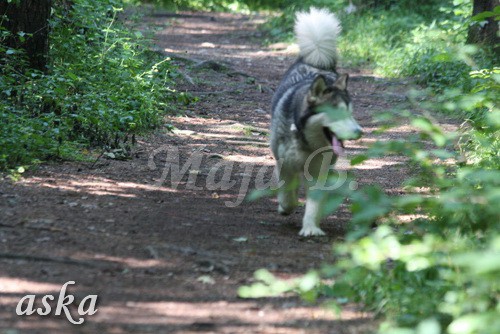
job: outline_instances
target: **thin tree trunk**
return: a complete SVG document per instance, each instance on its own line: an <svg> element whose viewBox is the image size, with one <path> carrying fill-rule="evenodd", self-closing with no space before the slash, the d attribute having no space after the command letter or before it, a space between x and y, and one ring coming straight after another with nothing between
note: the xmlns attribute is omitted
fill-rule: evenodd
<svg viewBox="0 0 500 334"><path fill-rule="evenodd" d="M484 44L489 46L493 48L498 48L499 39L498 35L499 27L497 22L494 17L486 18L486 24L481 25L477 23L470 26L468 33L467 43L474 44ZM495 7L500 4L500 0L474 0L473 5L473 10L472 17L486 11L493 11Z"/></svg>
<svg viewBox="0 0 500 334"><path fill-rule="evenodd" d="M49 45L49 33L48 20L50 16L52 0L20 0L18 4L14 2L9 3L5 0L0 0L0 16L4 15L7 17L1 21L3 26L12 33L12 37L7 38L4 42L7 46L18 49L20 48L24 49L28 58L31 67L45 72L47 68ZM19 37L19 33L26 33L24 42Z"/></svg>

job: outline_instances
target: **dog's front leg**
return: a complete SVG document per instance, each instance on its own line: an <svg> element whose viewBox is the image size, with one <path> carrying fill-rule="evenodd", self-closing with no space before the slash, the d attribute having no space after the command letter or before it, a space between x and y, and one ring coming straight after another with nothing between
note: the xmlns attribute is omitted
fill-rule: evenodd
<svg viewBox="0 0 500 334"><path fill-rule="evenodd" d="M325 183L328 178L330 168L332 164L332 155L326 154L317 155L316 153L304 167L306 196L305 212L302 223L302 228L298 234L302 236L322 236L326 234L320 229L320 221L322 217L322 209L325 199L323 195L321 187Z"/></svg>
<svg viewBox="0 0 500 334"><path fill-rule="evenodd" d="M301 232L300 230L299 235L304 236L322 236L326 233L319 228L322 213L321 211L323 199L323 196L314 196L310 190L308 185L307 187L307 193L305 209L305 213L303 219Z"/></svg>

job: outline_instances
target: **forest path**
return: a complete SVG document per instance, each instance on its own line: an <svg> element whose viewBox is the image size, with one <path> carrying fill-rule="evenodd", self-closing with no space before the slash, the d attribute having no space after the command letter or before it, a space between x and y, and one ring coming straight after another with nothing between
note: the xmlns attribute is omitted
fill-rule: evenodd
<svg viewBox="0 0 500 334"><path fill-rule="evenodd" d="M262 35L256 29L262 18L231 14L202 13L162 14L148 15L142 22L143 29L155 29L158 48L172 57L180 70L178 91L187 91L199 98L199 102L188 105L176 115L166 118L167 127L140 139L131 160L121 161L103 157L95 163L68 162L45 164L16 183L0 181L0 333L341 333L360 333L374 325L371 317L353 305L346 306L339 320L333 313L290 296L255 300L238 299L236 293L239 286L251 283L254 270L264 267L283 278L295 277L332 259L330 245L344 236L349 214L345 206L322 223L328 237L309 239L298 238L303 207L289 217L278 216L274 197L240 203L238 197L254 186L256 178L269 180L274 162L268 147L269 108L273 90L295 56L285 49L274 50L262 46ZM360 70L340 68L339 72L350 72L350 89L355 106L355 114L366 133L362 140L346 144L348 155L358 153L377 138L372 115L404 102L406 86L397 81L378 79ZM62 285L71 279L77 283L68 290L80 301L89 294L99 295L98 313L87 317L84 326L71 325L64 316L15 316L15 307L20 298L28 293L57 295ZM373 160L355 168L361 184L379 184L390 193L401 193L400 183L408 173L401 158ZM176 187L172 182L172 168L176 166L182 171L186 161L193 163ZM400 139L414 130L403 126L383 135ZM339 169L348 169L347 158L339 162ZM226 170L228 183L219 183Z"/></svg>

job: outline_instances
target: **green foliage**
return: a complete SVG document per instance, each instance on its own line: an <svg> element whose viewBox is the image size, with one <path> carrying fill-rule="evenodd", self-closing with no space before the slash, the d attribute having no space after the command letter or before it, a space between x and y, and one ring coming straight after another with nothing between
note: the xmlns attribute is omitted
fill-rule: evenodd
<svg viewBox="0 0 500 334"><path fill-rule="evenodd" d="M151 0L143 2L152 2L168 9L188 9L193 10L216 11L240 11L272 9L284 9L289 5L289 1L279 0ZM328 0L324 0L316 2L328 2Z"/></svg>
<svg viewBox="0 0 500 334"><path fill-rule="evenodd" d="M340 16L343 27L343 31L339 45L340 53L343 59L349 59L352 65L371 65L384 74L393 76L399 74L402 62L407 55L402 53L401 51L407 41L409 33L421 22L425 22L427 20L413 11L396 9L395 11L383 11L379 10L369 11Z"/></svg>
<svg viewBox="0 0 500 334"><path fill-rule="evenodd" d="M488 15L493 16L499 15L491 12L471 18L472 2L467 0L441 1L426 1L417 5L412 1L371 1L367 2L353 1L359 9L352 13L344 12L349 1L326 1L310 0L308 1L291 1L281 15L272 19L264 25L264 30L268 32L271 42L278 40L292 41L294 17L296 11L306 9L312 6L325 7L336 13L341 21L343 29L339 42L340 53L344 65L357 66L371 66L377 74L388 76L413 76L418 83L430 86L436 90L443 90L446 86L460 84L470 88L474 85L468 74L472 70L493 66L495 58L490 49L471 50L464 48L468 26L483 19ZM468 58L464 64L464 58Z"/></svg>
<svg viewBox="0 0 500 334"><path fill-rule="evenodd" d="M464 124L465 131L461 141L463 144L461 146L462 154L467 156L471 163L490 169L498 168L499 163L500 139L498 132L500 125L500 112L498 107L500 104L500 68L496 67L490 70L473 71L470 76L478 82L472 90L473 95L458 95L457 102L447 105L448 111L454 112L458 109L465 111L467 115L470 115L470 120ZM467 131L470 127L472 131Z"/></svg>
<svg viewBox="0 0 500 334"><path fill-rule="evenodd" d="M352 158L351 164L356 165L370 158L396 154L406 156L414 171L413 177L404 183L409 195L389 196L378 186L367 186L355 191L344 186L339 193L331 194L331 198L350 198L349 204L352 213L351 228L344 242L335 244L334 252L338 261L306 275L316 277L315 284L299 286L301 278L288 282L288 287L269 273L252 287L242 287L239 292L242 297L255 297L271 293L296 292L312 301L319 296L326 297L337 311L345 302L360 302L369 310L385 319L378 333L437 334L492 334L500 332L500 233L500 196L499 109L500 83L499 68L470 72L471 80L476 83L472 89L457 88L444 91L439 97L440 103L418 105L423 109L440 109L472 115L460 132L455 134L445 133L428 115L416 116L404 111L378 117L393 125L410 123L420 131L404 140L380 141L373 144L364 155ZM339 203L332 199L329 211L335 210ZM401 216L414 217L411 222L401 222ZM378 227L373 231L372 223L377 223Z"/></svg>
<svg viewBox="0 0 500 334"><path fill-rule="evenodd" d="M500 271L500 266L497 260L500 252L498 235L489 236L481 245L463 236L449 235L442 237L429 233L422 236L408 234L406 238L402 237L400 232L394 232L387 226L381 226L369 236L336 248L337 255L343 259L335 266L322 268L325 278L333 273L337 279L334 285L323 287L324 293L336 299L346 299L363 302L376 312L384 314L388 321L382 324L380 332L385 333L396 328L404 328L410 333L419 333L418 327L430 319L436 322L441 329L436 333L498 333L498 295L500 287L496 278Z"/></svg>
<svg viewBox="0 0 500 334"><path fill-rule="evenodd" d="M98 1L94 0L77 0L70 9L55 5L50 23L51 31L50 67L47 74L28 69L21 50L7 49L1 42L10 35L8 31L0 30L0 60L2 64L0 82L0 121L2 128L0 135L0 170L56 157L67 158L75 157L78 148L84 146L96 146L114 148L133 141L133 134L159 126L162 115L169 111L175 96L169 86L172 82L169 76L173 69L168 60L150 51L147 43L140 32L131 32L116 19L122 4L119 0ZM17 38L26 38L22 33Z"/></svg>
<svg viewBox="0 0 500 334"><path fill-rule="evenodd" d="M231 0L152 0L153 3L169 10L192 10L215 11L240 11L248 8L243 1Z"/></svg>
<svg viewBox="0 0 500 334"><path fill-rule="evenodd" d="M316 271L312 271L298 278L286 281L278 279L266 269L259 269L254 274L254 278L258 282L250 286L243 286L238 289L238 295L242 298L257 298L271 296L277 296L286 293L292 292L301 294L303 298L310 301L314 301L317 297L317 293L314 289L320 282L320 274Z"/></svg>

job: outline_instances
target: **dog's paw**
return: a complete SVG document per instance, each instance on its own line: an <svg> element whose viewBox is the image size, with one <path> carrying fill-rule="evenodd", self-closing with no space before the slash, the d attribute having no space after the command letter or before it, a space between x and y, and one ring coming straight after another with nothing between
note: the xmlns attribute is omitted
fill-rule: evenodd
<svg viewBox="0 0 500 334"><path fill-rule="evenodd" d="M282 215L289 215L294 212L295 208L295 206L292 206L285 208L280 204L279 206L278 204L278 213Z"/></svg>
<svg viewBox="0 0 500 334"><path fill-rule="evenodd" d="M308 226L303 226L300 232L299 233L300 236L308 237L309 236L322 236L326 235L319 227L313 226Z"/></svg>

